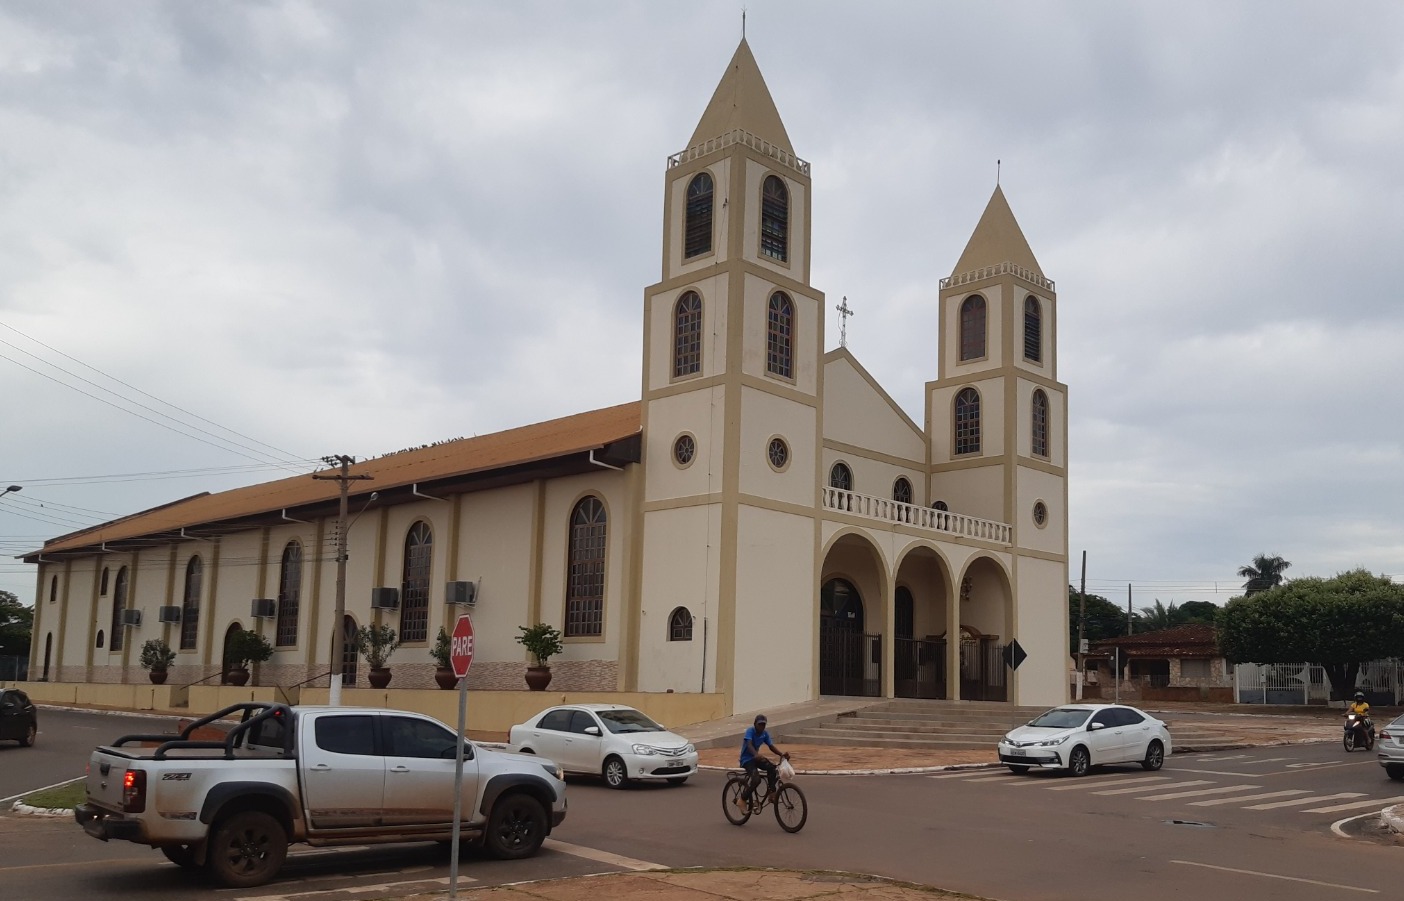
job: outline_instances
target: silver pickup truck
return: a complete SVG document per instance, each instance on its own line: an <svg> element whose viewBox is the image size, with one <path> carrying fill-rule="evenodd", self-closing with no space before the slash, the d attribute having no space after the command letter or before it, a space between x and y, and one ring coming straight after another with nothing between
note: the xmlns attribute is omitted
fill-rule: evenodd
<svg viewBox="0 0 1404 901"><path fill-rule="evenodd" d="M217 882L230 887L250 887L269 882L281 868L291 843L326 845L452 840L457 733L433 718L403 711L340 707L293 707L280 704L246 703L233 705L194 722L176 734L131 734L92 752L86 779L87 800L75 809L75 818L90 836L152 845L181 867L206 867ZM478 842L493 856L512 860L533 855L566 814L566 788L557 765L541 758L498 752L464 741L460 839ZM240 716L219 740L199 739L213 725Z"/></svg>

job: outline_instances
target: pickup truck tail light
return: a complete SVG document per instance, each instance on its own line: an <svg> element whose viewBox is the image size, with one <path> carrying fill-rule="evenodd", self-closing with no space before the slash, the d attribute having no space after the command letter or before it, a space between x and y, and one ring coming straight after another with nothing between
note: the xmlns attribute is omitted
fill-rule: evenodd
<svg viewBox="0 0 1404 901"><path fill-rule="evenodd" d="M123 778L123 811L129 813L141 813L145 811L146 797L146 774L144 770L127 769Z"/></svg>

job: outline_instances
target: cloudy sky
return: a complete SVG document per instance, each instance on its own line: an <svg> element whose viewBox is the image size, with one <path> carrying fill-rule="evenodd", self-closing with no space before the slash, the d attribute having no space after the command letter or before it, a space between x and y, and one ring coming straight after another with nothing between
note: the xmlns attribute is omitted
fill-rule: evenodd
<svg viewBox="0 0 1404 901"><path fill-rule="evenodd" d="M1060 378L1071 387L1071 555L1087 550L1089 590L1136 603L1228 599L1241 583L1234 571L1258 552L1286 556L1295 575L1328 575L1356 565L1404 579L1404 461L1399 383L1404 370L1404 4L1271 2L805 3L120 2L0 1L0 486L24 486L0 499L0 587L33 601L33 570L8 559L69 530L195 493L303 472L322 454L375 455L442 439L483 433L639 398L642 288L658 279L664 161L685 145L739 38L744 4L749 38L798 153L814 165L813 284L855 308L848 346L919 423L922 383L936 375L936 273L949 274L994 185L996 171L1044 272L1058 282Z"/></svg>

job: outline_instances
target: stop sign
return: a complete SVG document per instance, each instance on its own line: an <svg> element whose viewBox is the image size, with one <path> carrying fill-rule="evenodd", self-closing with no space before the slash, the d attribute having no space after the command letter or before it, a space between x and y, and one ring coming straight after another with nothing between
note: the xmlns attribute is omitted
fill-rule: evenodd
<svg viewBox="0 0 1404 901"><path fill-rule="evenodd" d="M469 614L463 614L458 618L450 637L450 656L451 666L456 677L460 679L466 677L472 662L474 651L474 632Z"/></svg>

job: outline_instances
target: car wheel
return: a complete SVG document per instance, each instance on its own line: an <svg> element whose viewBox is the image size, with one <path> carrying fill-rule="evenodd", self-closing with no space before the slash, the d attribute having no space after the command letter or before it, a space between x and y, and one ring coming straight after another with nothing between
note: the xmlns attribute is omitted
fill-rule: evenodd
<svg viewBox="0 0 1404 901"><path fill-rule="evenodd" d="M617 756L612 755L604 761L602 773L604 780L609 787L616 789L624 789L628 784L627 769L622 759Z"/></svg>
<svg viewBox="0 0 1404 901"><path fill-rule="evenodd" d="M166 846L160 847L161 851L168 860L182 868L191 868L197 866L195 846L187 844L186 845Z"/></svg>
<svg viewBox="0 0 1404 901"><path fill-rule="evenodd" d="M1390 764L1385 767L1386 773L1390 779L1398 781L1404 780L1404 765L1394 764Z"/></svg>
<svg viewBox="0 0 1404 901"><path fill-rule="evenodd" d="M246 811L236 814L216 826L210 846L207 866L216 881L227 887L246 888L262 885L272 880L284 862L288 847L287 837L282 825L273 817L260 811Z"/></svg>
<svg viewBox="0 0 1404 901"><path fill-rule="evenodd" d="M674 786L680 786L687 782L689 776L681 776L677 777L671 777L667 779L667 784Z"/></svg>
<svg viewBox="0 0 1404 901"><path fill-rule="evenodd" d="M1071 753L1068 765L1068 772L1075 777L1081 777L1087 775L1091 767L1090 752L1084 747L1078 746Z"/></svg>
<svg viewBox="0 0 1404 901"><path fill-rule="evenodd" d="M1163 766L1164 760L1164 748L1160 741L1154 740L1149 744L1144 758L1141 762L1141 766L1148 771L1157 771Z"/></svg>
<svg viewBox="0 0 1404 901"><path fill-rule="evenodd" d="M1009 771L1017 775L1023 775L1028 773L1031 766L1025 765L1007 764Z"/></svg>
<svg viewBox="0 0 1404 901"><path fill-rule="evenodd" d="M494 858L509 860L526 858L536 853L546 837L547 823L547 814L541 803L530 795L517 793L499 798L491 812L483 841L485 847Z"/></svg>
<svg viewBox="0 0 1404 901"><path fill-rule="evenodd" d="M37 722L31 722L28 725L24 734L19 740L19 744L24 747L30 747L35 744L37 737Z"/></svg>

